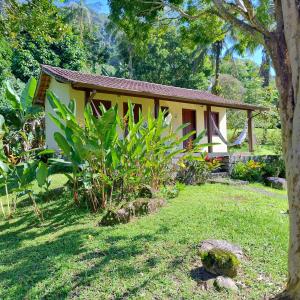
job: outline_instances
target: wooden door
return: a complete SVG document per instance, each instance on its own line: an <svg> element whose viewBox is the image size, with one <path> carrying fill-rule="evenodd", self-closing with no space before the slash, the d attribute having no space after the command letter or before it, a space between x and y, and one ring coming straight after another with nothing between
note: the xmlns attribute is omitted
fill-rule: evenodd
<svg viewBox="0 0 300 300"><path fill-rule="evenodd" d="M183 130L183 136L187 134L192 131L196 131L196 110L184 109L182 111L182 123L184 124L189 123L189 126L185 127ZM183 142L183 146L184 148L188 148L188 147L191 143L196 137L196 133L195 133L187 140Z"/></svg>

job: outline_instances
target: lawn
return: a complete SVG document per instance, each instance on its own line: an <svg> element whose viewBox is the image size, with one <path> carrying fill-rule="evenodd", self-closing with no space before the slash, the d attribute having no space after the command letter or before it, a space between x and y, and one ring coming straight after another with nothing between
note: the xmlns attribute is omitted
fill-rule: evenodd
<svg viewBox="0 0 300 300"><path fill-rule="evenodd" d="M206 184L202 186L187 186L177 198L168 201L167 206L161 209L158 213L138 219L131 223L114 227L97 227L100 215L92 215L83 210L76 209L66 193L53 192L56 198L42 204L46 221L43 225L38 224L26 199L19 203L19 213L10 221L0 221L0 299L261 299L265 295L274 294L283 287L287 270L288 218L283 212L287 210L286 194L257 184L239 187ZM201 265L196 245L202 240L208 238L224 239L241 245L248 258L242 263L242 271L237 280L243 284L237 297L224 292L204 291L198 283L199 269ZM64 181L60 176L55 176L53 187L57 187Z"/></svg>
<svg viewBox="0 0 300 300"><path fill-rule="evenodd" d="M280 129L268 129L267 131L267 135L266 139L262 145L263 137L263 132L262 128L255 128L254 131L254 135L257 141L255 145L254 146L254 150L253 154L256 155L276 155L272 141L271 137L274 135L279 137L280 139ZM249 151L248 146L248 142L246 141L240 146L242 147L230 147L229 151L231 154L234 153L248 153ZM232 136L233 130L228 129L228 137Z"/></svg>

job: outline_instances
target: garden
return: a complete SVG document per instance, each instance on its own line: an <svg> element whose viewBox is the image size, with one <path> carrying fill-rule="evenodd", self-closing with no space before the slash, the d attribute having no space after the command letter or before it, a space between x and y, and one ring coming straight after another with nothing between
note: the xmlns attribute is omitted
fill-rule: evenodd
<svg viewBox="0 0 300 300"><path fill-rule="evenodd" d="M300 299L300 289L299 222L299 173L298 142L294 133L299 131L299 92L299 54L296 37L300 22L297 1L245 1L214 0L208 1L170 0L163 1L119 0L96 1L84 0L4 0L0 6L0 299L273 299ZM232 100L238 101L248 112L226 108L226 127L229 161L205 152L212 144L201 143L207 132L192 131L181 137L188 124L172 128L172 115L155 104L155 116L137 111L129 96L127 113L121 115L125 107L99 105L99 109L92 107L91 95L97 94L89 88L80 91L85 96L84 127L77 122L78 112L75 101L54 93L47 78L41 79L41 65L48 65L60 69L160 84L208 92L227 101L229 107ZM55 149L45 147L46 120L44 107L36 105L37 86L45 83L42 97L50 108L48 116L58 129L53 134ZM247 140L235 143L250 123L250 114L254 125L255 152L248 154ZM250 111L248 107L264 107L262 111Z"/></svg>
<svg viewBox="0 0 300 300"><path fill-rule="evenodd" d="M107 110L102 106L95 117L89 104L85 110L85 128L76 123L76 104L72 100L67 107L50 90L46 94L53 109L52 120L60 130L53 134L60 150L43 149L43 112L32 104L36 81L32 78L26 85L20 96L8 84L6 88L7 98L15 108L15 123L9 125L2 116L1 179L1 263L0 274L1 282L0 297L6 299L41 298L97 298L132 299L160 297L176 298L180 294L187 298L212 299L240 296L254 299L280 290L285 279L288 217L286 192L262 185L267 175L284 174L284 167L277 159L273 164L253 161L237 162L231 173L232 180L247 180L251 183L236 186L206 183L221 166L221 159L209 158L202 148L208 145L199 143L206 132L201 133L185 150L179 146L194 133L178 138L176 133L187 125L174 129L170 126L171 115L161 111L156 119L150 113L145 119L141 114L139 121L135 123L133 115L134 106L129 103L129 110L124 118L118 117L118 106ZM225 240L240 246L243 252L243 258L223 250L221 262L233 259L233 271L225 272L214 252L198 250L200 243L209 239ZM233 288L220 286L219 279L234 277ZM33 130L38 123L39 130Z"/></svg>

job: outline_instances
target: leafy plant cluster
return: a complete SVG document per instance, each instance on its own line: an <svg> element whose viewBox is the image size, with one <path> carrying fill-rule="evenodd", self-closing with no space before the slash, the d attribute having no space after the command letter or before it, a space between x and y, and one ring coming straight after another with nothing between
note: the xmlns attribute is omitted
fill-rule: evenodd
<svg viewBox="0 0 300 300"><path fill-rule="evenodd" d="M244 163L242 162L237 162L234 166L231 173L231 177L234 179L244 180L252 182L257 181L259 181L257 182L263 181L263 173L264 163L260 162L257 162L253 160L250 160Z"/></svg>
<svg viewBox="0 0 300 300"><path fill-rule="evenodd" d="M0 117L0 188L6 196L6 209L2 201L0 203L2 214L8 218L12 216L16 210L17 203L16 199L21 196L27 195L31 201L35 212L40 219L43 220L43 214L36 202L36 196L33 191L33 180L36 179L39 186L47 193L50 185L49 172L47 160L42 160L43 157L54 152L50 150L42 150L44 145L44 115L39 108L33 105L33 99L35 92L37 83L35 79L31 78L26 85L19 96L9 83L6 83L5 90L6 97L13 108L13 118L9 118L9 124L1 114Z"/></svg>
<svg viewBox="0 0 300 300"><path fill-rule="evenodd" d="M187 155L180 159L179 166L179 170L177 175L177 179L181 182L185 184L202 184L206 182L210 177L212 172L218 169L221 165L220 159L216 158L210 158L203 152L196 155Z"/></svg>
<svg viewBox="0 0 300 300"><path fill-rule="evenodd" d="M268 159L264 161L258 161L250 160L246 162L239 162L235 164L231 172L231 177L234 179L244 180L252 182L264 182L267 177L281 177L285 178L285 165L284 160L280 157L274 157Z"/></svg>
<svg viewBox="0 0 300 300"><path fill-rule="evenodd" d="M90 104L86 106L84 113L85 121L85 128L81 127L76 120L76 106L74 100L67 106L60 101L53 92L48 92L47 97L55 112L51 117L60 130L54 133L54 137L65 159L62 164L72 163L72 173L67 175L72 186L74 200L78 205L83 198L86 204L94 211L135 198L138 194L139 188L144 185L150 185L155 190L174 181L172 159L181 152L185 156L191 156L192 152L199 151L204 145L198 144L204 134L199 135L194 141L194 147L188 151L181 148L182 143L196 132L191 132L179 139L178 134L186 125L182 125L174 131L170 125L171 115L166 116L165 112L160 112L157 118L153 117L150 112L146 118L140 113L138 122L134 122L133 107L129 102L129 110L124 118L119 118L117 106L107 110L102 106L97 118L94 116Z"/></svg>

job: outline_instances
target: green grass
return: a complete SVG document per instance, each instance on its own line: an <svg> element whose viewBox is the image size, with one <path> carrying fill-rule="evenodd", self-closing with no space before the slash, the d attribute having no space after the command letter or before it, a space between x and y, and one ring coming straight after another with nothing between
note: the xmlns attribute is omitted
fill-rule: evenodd
<svg viewBox="0 0 300 300"><path fill-rule="evenodd" d="M254 134L257 139L258 144L257 142L254 146L254 150L253 154L256 155L276 155L273 144L268 141L272 140L270 138L273 134L280 136L280 129L268 129L267 134L267 138L265 142L264 140L264 144L261 144L263 135L263 129L261 128L255 128L254 130ZM241 147L231 147L229 150L230 153L247 153L249 152L248 148L248 144L246 140L242 145ZM228 129L228 137L232 136L233 130Z"/></svg>
<svg viewBox="0 0 300 300"><path fill-rule="evenodd" d="M0 222L0 299L262 299L265 294L270 296L282 288L287 270L288 217L281 212L287 210L287 202L283 193L256 184L240 187L208 184L200 187L186 187L181 193L179 197L169 201L158 213L138 219L131 223L114 227L97 227L101 215L92 215L83 210L79 210L74 207L67 193L55 194L55 199L42 204L46 220L41 226L37 221L26 198L20 202L18 212L14 219ZM236 280L244 283L237 297L228 293L202 290L196 280L201 264L196 245L201 241L208 238L225 239L242 246L248 258L242 264L242 272ZM58 187L62 181L61 176L54 176L54 187Z"/></svg>

